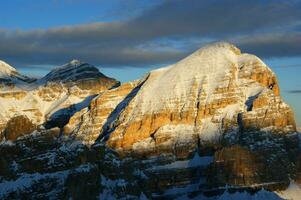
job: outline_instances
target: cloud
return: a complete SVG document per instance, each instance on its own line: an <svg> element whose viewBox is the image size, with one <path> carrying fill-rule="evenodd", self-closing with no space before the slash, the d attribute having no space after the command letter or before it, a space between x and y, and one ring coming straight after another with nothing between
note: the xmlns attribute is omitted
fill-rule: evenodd
<svg viewBox="0 0 301 200"><path fill-rule="evenodd" d="M240 47L243 51L247 51L263 57L269 58L270 57L288 57L301 56L301 50L300 46L301 42L301 32L291 32L289 33L285 33L273 34L275 33L268 34L249 36L245 38L240 39L236 42Z"/></svg>
<svg viewBox="0 0 301 200"><path fill-rule="evenodd" d="M291 90L287 91L288 93L295 94L301 94L301 90Z"/></svg>
<svg viewBox="0 0 301 200"><path fill-rule="evenodd" d="M165 36L185 34L195 34L205 36L231 36L243 33L248 33L252 32L265 31L271 28L276 29L280 29L284 26L292 26L299 22L301 18L301 3L297 1L277 1L279 0L266 1L256 0L252 1L230 0L202 0L204 1L195 0L185 1L177 0L175 1L169 1L157 7L146 12L141 16L133 20L128 24L132 27L143 27L144 35L153 36Z"/></svg>
<svg viewBox="0 0 301 200"><path fill-rule="evenodd" d="M130 33L122 32L124 24L114 23L103 24L102 23L59 28L46 30L37 30L24 32L22 31L0 31L0 52L1 58L5 58L13 61L18 64L54 64L63 63L71 59L76 58L88 61L93 63L114 66L132 66L150 64L155 62L164 63L184 56L183 52L176 49L170 48L167 50L160 50L144 49L138 46L143 43L144 39L137 37Z"/></svg>
<svg viewBox="0 0 301 200"><path fill-rule="evenodd" d="M252 1L226 0L221 1L213 0L192 0L188 1L180 0L166 1L143 12L139 16L122 21L105 23L97 23L81 25L60 27L43 30L39 29L26 31L19 30L13 31L4 29L0 30L0 58L17 65L55 65L64 63L69 60L76 58L95 64L110 67L136 66L137 67L174 62L184 57L208 41L227 40L232 41L244 50L266 57L283 56L301 56L301 51L298 45L300 38L301 5L300 1L291 0L285 1L266 1L256 0Z"/></svg>

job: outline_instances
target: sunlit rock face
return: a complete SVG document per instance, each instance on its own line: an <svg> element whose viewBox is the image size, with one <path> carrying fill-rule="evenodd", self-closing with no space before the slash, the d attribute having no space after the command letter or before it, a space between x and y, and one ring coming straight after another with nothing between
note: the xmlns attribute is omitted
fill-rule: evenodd
<svg viewBox="0 0 301 200"><path fill-rule="evenodd" d="M281 135L276 135L258 131L254 132L249 132L241 133L239 137L234 140L229 138L223 138L223 146L218 149L213 155L214 159L212 163L208 167L206 173L207 183L207 187L212 188L226 187L227 185L242 187L265 188L271 190L284 190L290 183L291 178L294 177L297 169L296 164L299 151L298 144L298 139L296 134L289 134L285 136Z"/></svg>
<svg viewBox="0 0 301 200"><path fill-rule="evenodd" d="M30 119L29 119L25 116L19 115L21 116L17 116L10 119L6 125L6 127L4 131L4 136L6 140L15 140L19 137L30 133L34 131L36 128L36 126L32 123Z"/></svg>
<svg viewBox="0 0 301 200"><path fill-rule="evenodd" d="M100 137L100 132L109 124L113 121L118 114L120 109L123 109L124 106L126 106L125 101L131 98L130 93L140 83L137 81L123 84L117 88L105 91L92 100L88 107L74 114L64 128L63 131L65 135L70 135L74 137L84 143L88 145L94 144L96 140Z"/></svg>
<svg viewBox="0 0 301 200"><path fill-rule="evenodd" d="M81 62L77 60L74 60L69 63L57 68L53 70L43 78L34 81L34 80L19 74L16 69L3 62L0 63L0 105L1 109L0 114L0 132L3 138L3 132L7 126L7 122L14 116L21 115L30 119L35 126L43 125L47 128L58 127L63 127L74 113L87 106L92 98L102 92L111 88L119 85L119 82L114 79L105 76L95 67L86 63Z"/></svg>
<svg viewBox="0 0 301 200"><path fill-rule="evenodd" d="M113 123L111 129L105 130L101 133L109 135L107 145L122 154L150 156L164 153L173 154L180 158L189 156L195 149L198 143L214 143L219 141L223 135L229 132L235 132L251 130L267 130L271 132L286 134L296 131L294 117L292 111L281 99L277 80L274 73L260 59L253 55L241 53L239 49L229 43L217 43L202 48L186 58L173 65L150 72L142 82L139 90L122 111Z"/></svg>

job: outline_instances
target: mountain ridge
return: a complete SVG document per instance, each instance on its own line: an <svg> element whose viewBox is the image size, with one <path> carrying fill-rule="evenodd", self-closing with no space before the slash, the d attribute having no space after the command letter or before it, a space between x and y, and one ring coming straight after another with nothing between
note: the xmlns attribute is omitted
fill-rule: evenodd
<svg viewBox="0 0 301 200"><path fill-rule="evenodd" d="M14 94L3 95L4 91L0 90L0 106L4 108L0 113L4 117L2 141L0 145L0 186L0 199L36 198L79 199L85 198L98 199L138 199L142 197L149 199L199 198L221 198L229 192L240 192L262 194L281 199L279 195L292 185L300 190L301 176L301 157L299 143L293 112L289 106L282 100L276 75L264 62L254 55L243 53L233 45L225 42L211 44L200 49L186 58L172 65L152 71L139 80L122 84L99 74L95 82L89 83L92 67L88 64L75 60L50 72L33 91L18 95ZM84 82L78 82L78 72L82 66L85 73L81 77ZM31 99L38 102L28 104Z"/></svg>
<svg viewBox="0 0 301 200"><path fill-rule="evenodd" d="M9 74L10 76L11 72L15 72L17 70L5 62L0 60L0 72L1 76L4 74Z"/></svg>
<svg viewBox="0 0 301 200"><path fill-rule="evenodd" d="M0 114L3 117L0 120L0 132L4 130L5 126L9 119L15 116L22 115L29 118L37 126L48 126L58 120L52 118L57 118L63 122L55 122L55 124L64 124L68 117L70 115L78 109L81 109L80 102L84 102L91 99L91 97L99 93L112 87L116 87L120 83L114 79L104 76L97 68L92 65L78 61L78 63L68 63L59 68L55 68L43 77L34 81L26 81L31 79L30 78L21 80L17 77L26 77L18 73L17 70L11 67L9 68L5 66L13 72L6 74L5 80L0 81L0 86L3 85L0 89L0 96L1 100L0 104L3 109ZM49 120L53 121L50 123L46 122Z"/></svg>

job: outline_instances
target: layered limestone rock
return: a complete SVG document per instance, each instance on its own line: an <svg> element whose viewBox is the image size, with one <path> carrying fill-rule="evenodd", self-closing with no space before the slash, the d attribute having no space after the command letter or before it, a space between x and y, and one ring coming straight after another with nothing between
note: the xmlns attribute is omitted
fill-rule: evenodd
<svg viewBox="0 0 301 200"><path fill-rule="evenodd" d="M32 123L30 119L29 119L25 116L20 115L12 118L9 120L4 131L4 135L7 140L15 140L19 137L30 133L34 131L36 128L36 126Z"/></svg>
<svg viewBox="0 0 301 200"><path fill-rule="evenodd" d="M130 92L140 84L137 80L136 82L132 82L123 84L119 87L115 89L108 90L99 95L91 101L90 106L74 114L70 119L68 123L64 128L64 134L71 135L77 139L88 145L90 144L94 144L97 139L100 135L99 133L104 129L106 125L111 123L119 113L119 110L126 106L126 102L130 97Z"/></svg>
<svg viewBox="0 0 301 200"><path fill-rule="evenodd" d="M243 112L240 117L241 123L242 128L247 129L254 129L263 128L268 131L280 133L285 133L289 132L296 131L296 127L293 113L289 106L282 101L280 97L275 95L272 91L267 90L264 91L254 99L252 103L250 102L248 106L247 112Z"/></svg>
<svg viewBox="0 0 301 200"><path fill-rule="evenodd" d="M58 127L62 128L68 121L71 116L76 112L87 106L92 98L102 92L119 85L119 82L100 73L97 67L75 60L67 64L60 67L56 68L44 77L34 82L30 79L19 74L16 69L3 62L0 63L0 86L0 105L1 109L0 116L0 134L2 138L8 121L15 116L21 115L30 119L35 126L43 125L47 128Z"/></svg>
<svg viewBox="0 0 301 200"><path fill-rule="evenodd" d="M237 132L250 129L261 130L272 130L278 133L287 133L294 132L296 128L292 111L283 101L279 95L279 87L274 73L256 56L240 52L239 48L227 43L217 43L202 48L186 58L173 65L150 72L144 81L136 95L132 98L127 107L121 111L115 121L111 123L111 129L103 130L101 134L109 135L107 145L122 154L157 155L162 153L175 154L179 157L187 157L193 152L198 143L213 143L219 141L222 135L228 132Z"/></svg>

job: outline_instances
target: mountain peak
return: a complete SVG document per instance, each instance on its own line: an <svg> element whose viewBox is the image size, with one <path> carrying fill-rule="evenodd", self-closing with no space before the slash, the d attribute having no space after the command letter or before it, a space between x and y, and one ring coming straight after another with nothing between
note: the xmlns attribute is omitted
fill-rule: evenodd
<svg viewBox="0 0 301 200"><path fill-rule="evenodd" d="M69 64L77 66L83 63L83 62L77 59L74 59L72 60L67 64Z"/></svg>
<svg viewBox="0 0 301 200"><path fill-rule="evenodd" d="M181 103L185 101L193 87L199 87L208 94L212 94L218 87L222 87L222 84L228 84L225 79L233 78L233 83L240 81L230 75L233 73L238 73L239 67L247 61L255 63L256 62L262 64L262 68L267 68L265 64L260 59L255 56L247 54L241 54L240 50L232 44L224 42L217 42L204 46L187 57L176 63L167 67L155 70L151 72L147 82L147 90L141 89L143 99L140 100L143 108L149 108L158 110L162 108L163 104L161 102L170 99L181 99ZM208 95L207 101L210 101L215 95ZM169 104L171 105L164 105L173 107L175 105ZM152 105L149 105L150 101Z"/></svg>
<svg viewBox="0 0 301 200"><path fill-rule="evenodd" d="M36 79L28 77L19 73L16 69L7 63L3 61L0 60L0 84L5 83L5 84L10 83L11 85L15 85L20 82L19 86L24 86L24 84L30 83L36 80Z"/></svg>
<svg viewBox="0 0 301 200"><path fill-rule="evenodd" d="M3 76L10 76L12 74L16 74L17 70L16 69L5 62L1 60L0 61L0 75Z"/></svg>
<svg viewBox="0 0 301 200"><path fill-rule="evenodd" d="M74 68L74 69L83 66L81 65L86 65L86 66L90 64L81 61L77 59L74 59L72 60L71 61L60 66L56 67L52 70L50 71L53 72L60 72L66 70L68 70Z"/></svg>
<svg viewBox="0 0 301 200"><path fill-rule="evenodd" d="M86 89L89 89L85 87L94 88L96 91L97 89L105 88L117 85L119 85L119 82L114 79L108 77L101 73L97 67L88 63L80 61L81 60L74 59L68 63L61 66L55 68L51 71L44 77L40 80L40 83L54 82L61 83L73 83L71 84L72 86L74 82L75 83L79 86L83 87Z"/></svg>
<svg viewBox="0 0 301 200"><path fill-rule="evenodd" d="M210 60L208 59L212 59L213 63L215 59L219 59L216 61L221 61L225 62L225 57L227 57L232 60L234 59L235 60L237 56L241 55L242 54L239 48L232 44L227 42L214 42L216 43L211 43L204 46L197 50L193 53L179 62L179 63L186 62L191 62L191 60L195 60L195 62L199 62L203 60L208 60L204 62L206 62Z"/></svg>
<svg viewBox="0 0 301 200"><path fill-rule="evenodd" d="M79 75L86 74L99 73L99 70L94 66L87 63L85 63L79 60L74 59L67 63L61 66L55 68L48 73L43 79L45 79L48 81L64 81L77 80Z"/></svg>
<svg viewBox="0 0 301 200"><path fill-rule="evenodd" d="M238 55L242 53L241 52L240 49L233 44L228 42L213 42L215 43L210 43L203 47L198 50L199 51L204 51L209 49L216 50L229 50Z"/></svg>

